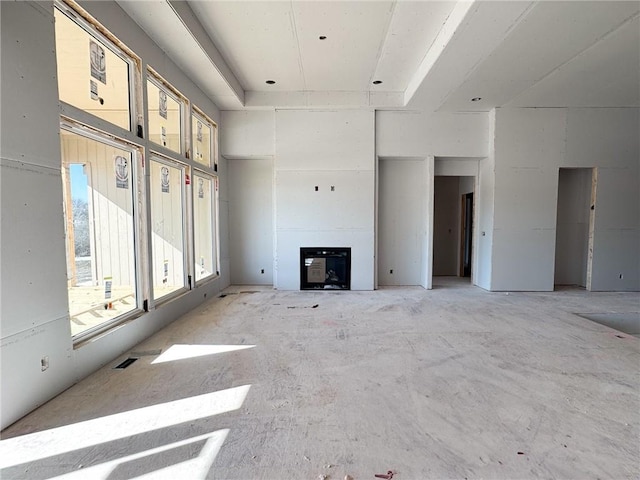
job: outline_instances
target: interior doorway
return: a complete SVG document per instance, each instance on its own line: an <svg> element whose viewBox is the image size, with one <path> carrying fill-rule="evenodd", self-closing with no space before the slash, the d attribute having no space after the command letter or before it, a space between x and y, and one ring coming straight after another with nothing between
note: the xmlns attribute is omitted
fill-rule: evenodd
<svg viewBox="0 0 640 480"><path fill-rule="evenodd" d="M568 285L586 288L588 283L589 239L593 173L593 168L559 168L555 262L554 285Z"/></svg>
<svg viewBox="0 0 640 480"><path fill-rule="evenodd" d="M472 254L475 176L440 176L436 175L434 179L434 215L433 238L433 277L458 277L463 278L470 283L472 272Z"/></svg>

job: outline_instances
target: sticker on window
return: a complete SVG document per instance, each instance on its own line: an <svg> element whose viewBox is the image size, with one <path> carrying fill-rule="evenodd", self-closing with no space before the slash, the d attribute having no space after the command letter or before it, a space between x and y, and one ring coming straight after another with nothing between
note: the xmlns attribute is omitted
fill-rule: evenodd
<svg viewBox="0 0 640 480"><path fill-rule="evenodd" d="M167 108L167 93L160 89L159 92L159 115L165 119L169 118L168 117Z"/></svg>
<svg viewBox="0 0 640 480"><path fill-rule="evenodd" d="M169 169L166 167L162 167L161 170L161 191L164 193L169 193L169 184L170 180L169 173Z"/></svg>
<svg viewBox="0 0 640 480"><path fill-rule="evenodd" d="M129 189L129 170L128 159L122 156L115 156L115 165L116 187L120 188Z"/></svg>
<svg viewBox="0 0 640 480"><path fill-rule="evenodd" d="M198 197L200 198L204 198L204 180L202 179L198 179Z"/></svg>
<svg viewBox="0 0 640 480"><path fill-rule="evenodd" d="M202 142L203 138L203 135L202 130L203 124L199 121L197 121L197 136L196 134L197 140L198 142Z"/></svg>
<svg viewBox="0 0 640 480"><path fill-rule="evenodd" d="M91 77L95 78L99 81L106 85L106 58L104 49L97 43L90 39L90 57Z"/></svg>
<svg viewBox="0 0 640 480"><path fill-rule="evenodd" d="M94 100L99 100L98 91L98 84L94 80L90 80L90 87L91 99Z"/></svg>

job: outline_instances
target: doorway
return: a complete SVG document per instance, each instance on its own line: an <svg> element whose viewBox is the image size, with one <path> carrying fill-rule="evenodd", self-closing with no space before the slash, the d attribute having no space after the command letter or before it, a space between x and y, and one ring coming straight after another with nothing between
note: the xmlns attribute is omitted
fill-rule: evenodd
<svg viewBox="0 0 640 480"><path fill-rule="evenodd" d="M434 215L433 238L433 276L444 277L461 277L470 283L472 272L472 257L474 202L475 176L434 176Z"/></svg>
<svg viewBox="0 0 640 480"><path fill-rule="evenodd" d="M554 285L575 286L586 288L588 284L589 238L593 169L589 168L559 168L556 238Z"/></svg>

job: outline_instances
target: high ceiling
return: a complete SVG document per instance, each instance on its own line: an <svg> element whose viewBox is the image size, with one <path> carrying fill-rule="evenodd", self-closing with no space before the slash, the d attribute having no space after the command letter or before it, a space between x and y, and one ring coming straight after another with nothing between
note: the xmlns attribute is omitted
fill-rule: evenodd
<svg viewBox="0 0 640 480"><path fill-rule="evenodd" d="M420 109L450 111L487 111L497 106L538 107L615 107L640 106L640 1L582 1L483 1L467 2L443 1L216 1L118 0L119 4L222 109L327 107L338 108Z"/></svg>

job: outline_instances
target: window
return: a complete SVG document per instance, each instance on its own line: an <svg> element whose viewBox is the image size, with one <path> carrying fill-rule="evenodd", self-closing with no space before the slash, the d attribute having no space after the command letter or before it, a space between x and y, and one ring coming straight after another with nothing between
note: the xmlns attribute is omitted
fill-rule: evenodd
<svg viewBox="0 0 640 480"><path fill-rule="evenodd" d="M68 292L72 335L76 335L94 330L138 308L136 281L135 224L134 200L136 193L137 151L133 148L97 134L84 134L63 128L61 132L61 147L65 201L68 277Z"/></svg>
<svg viewBox="0 0 640 480"><path fill-rule="evenodd" d="M128 57L96 32L90 33L84 26L84 22L79 19L73 20L59 9L54 8L57 67L59 96L60 100L103 119L126 130L130 130L131 125L130 102L130 79L133 63Z"/></svg>
<svg viewBox="0 0 640 480"><path fill-rule="evenodd" d="M193 198L194 236L195 276L196 282L212 275L218 274L217 265L216 219L217 191L218 186L217 178L195 171L193 179Z"/></svg>
<svg viewBox="0 0 640 480"><path fill-rule="evenodd" d="M55 0L54 6L59 92L61 104L61 145L68 275L68 294L73 340L77 343L142 313L147 306L153 307L186 291L194 277L197 285L219 274L218 233L218 179L214 173L217 163L217 125L198 108L190 109L190 102L149 67L141 84L138 78L142 61L74 2ZM142 111L143 100L141 85L146 85L147 109ZM139 125L146 125L149 131L140 136ZM135 121L137 132L131 131Z"/></svg>
<svg viewBox="0 0 640 480"><path fill-rule="evenodd" d="M215 158L214 142L216 135L216 125L202 114L198 111L194 110L192 114L192 141L191 145L193 154L193 160L208 167L211 167L212 158Z"/></svg>
<svg viewBox="0 0 640 480"><path fill-rule="evenodd" d="M184 288L186 283L185 260L186 255L185 246L185 192L184 188L185 180L185 167L180 164L155 156L150 161L150 188L152 239L152 255L153 295L156 300Z"/></svg>
<svg viewBox="0 0 640 480"><path fill-rule="evenodd" d="M152 142L165 147L177 153L182 153L182 138L181 134L182 116L182 109L183 101L171 88L150 72L147 81L148 115L148 137Z"/></svg>

